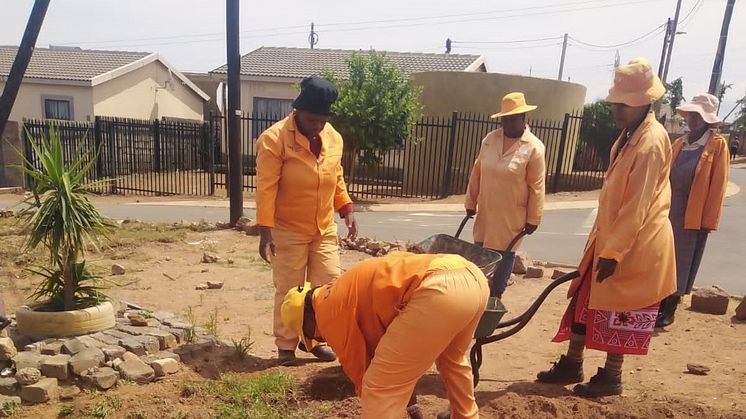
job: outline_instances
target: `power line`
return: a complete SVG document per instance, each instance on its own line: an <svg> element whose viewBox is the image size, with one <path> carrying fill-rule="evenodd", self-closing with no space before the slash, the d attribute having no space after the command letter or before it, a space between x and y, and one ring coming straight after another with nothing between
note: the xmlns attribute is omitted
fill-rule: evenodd
<svg viewBox="0 0 746 419"><path fill-rule="evenodd" d="M459 47L460 49L479 50L506 50L527 49L542 48L549 47L553 47L557 46L562 45L562 42L556 42L554 43L544 44L538 45L524 46L526 45L521 46L507 47L487 47L467 46L463 46Z"/></svg>
<svg viewBox="0 0 746 419"><path fill-rule="evenodd" d="M697 0L697 1L690 11L682 18L680 24L682 28L691 23L691 20L687 20L694 17L701 7L703 3L703 0Z"/></svg>
<svg viewBox="0 0 746 419"><path fill-rule="evenodd" d="M644 40L653 35L657 35L666 24L661 24L652 30L638 37L626 42L616 44L604 45L595 44L583 41L573 37L569 37L579 44L589 47L607 50L616 49L633 45Z"/></svg>
<svg viewBox="0 0 746 419"><path fill-rule="evenodd" d="M350 22L322 23L315 26L322 29L316 32L346 32L387 29L406 27L498 20L511 18L575 12L645 3L663 0L636 0L621 2L613 0L584 0L552 6L539 6L466 13L440 15L436 16L376 20ZM95 45L104 44L117 47L113 44L123 44L119 47L147 46L198 43L222 41L224 33L206 33L189 35L167 36L101 41L87 41L58 43L58 45ZM295 25L285 27L263 28L241 31L242 38L261 38L304 33L308 32L271 32L279 30L306 28L308 25ZM140 41L158 41L171 39L180 39L174 42L140 43ZM593 3L596 6L574 7ZM480 16L472 19L459 19L470 16ZM539 10L531 13L509 13ZM190 39L186 40L183 38L206 38L204 39ZM497 16L486 16L484 15L505 14ZM333 29L323 30L326 26ZM138 42L130 45L129 42ZM602 2L611 4L598 4ZM382 23L386 25L376 25ZM265 34L257 33L269 32ZM256 34L245 36L247 34Z"/></svg>
<svg viewBox="0 0 746 419"><path fill-rule="evenodd" d="M502 41L459 41L455 40L451 42L454 44L502 44L523 43L527 43L543 41L554 40L561 39L561 36L554 36L556 37L551 37L531 39L512 40Z"/></svg>

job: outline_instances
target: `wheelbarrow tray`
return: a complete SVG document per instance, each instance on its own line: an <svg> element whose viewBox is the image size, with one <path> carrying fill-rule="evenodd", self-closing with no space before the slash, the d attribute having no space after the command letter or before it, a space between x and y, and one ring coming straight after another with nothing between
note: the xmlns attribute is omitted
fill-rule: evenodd
<svg viewBox="0 0 746 419"><path fill-rule="evenodd" d="M436 254L456 254L461 256L473 263L483 272L486 277L491 277L503 257L499 253L473 244L446 234L438 234L430 237L417 244L425 253Z"/></svg>

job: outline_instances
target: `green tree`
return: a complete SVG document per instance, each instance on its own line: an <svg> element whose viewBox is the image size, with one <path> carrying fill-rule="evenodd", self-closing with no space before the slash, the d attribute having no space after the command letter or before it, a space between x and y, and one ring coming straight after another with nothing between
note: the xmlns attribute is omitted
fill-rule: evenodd
<svg viewBox="0 0 746 419"><path fill-rule="evenodd" d="M345 139L345 144L348 178L350 184L354 183L357 164L372 165L380 160L379 156L391 150L404 146L405 142L411 138L413 127L422 115L422 106L419 100L421 90L390 60L384 54L372 50L366 53L355 53L347 62L349 69L349 79L344 80L332 71L325 71L323 76L333 82L339 88L339 97L332 108L336 115L332 119L332 123Z"/></svg>
<svg viewBox="0 0 746 419"><path fill-rule="evenodd" d="M676 108L682 104L685 100L683 93L683 83L681 77L665 84L666 92L663 99L663 103L670 105L672 114L676 112Z"/></svg>
<svg viewBox="0 0 746 419"><path fill-rule="evenodd" d="M611 111L611 104L603 100L599 100L593 103L586 104L584 108L583 117L580 130L580 141L584 146L594 148L602 160L604 167L608 166L611 147L619 134L619 130L617 127Z"/></svg>

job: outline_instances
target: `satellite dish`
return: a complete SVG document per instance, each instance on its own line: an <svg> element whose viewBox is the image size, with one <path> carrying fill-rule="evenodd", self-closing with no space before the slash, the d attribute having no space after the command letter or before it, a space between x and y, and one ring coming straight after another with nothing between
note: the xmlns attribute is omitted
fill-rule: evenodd
<svg viewBox="0 0 746 419"><path fill-rule="evenodd" d="M216 100L217 106L221 114L224 114L225 110L225 86L223 82L220 82L218 85L215 96Z"/></svg>

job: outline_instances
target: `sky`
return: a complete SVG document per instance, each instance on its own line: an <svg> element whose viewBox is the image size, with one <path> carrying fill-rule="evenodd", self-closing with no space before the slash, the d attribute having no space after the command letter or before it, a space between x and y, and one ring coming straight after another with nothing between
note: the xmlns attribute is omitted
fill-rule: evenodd
<svg viewBox="0 0 746 419"><path fill-rule="evenodd" d="M261 46L308 47L308 35L312 21L319 38L316 48L367 49L433 53L444 52L446 38L453 40L453 53L485 55L489 71L557 79L563 34L570 36L563 79L582 84L588 88L587 103L605 97L613 77L613 65L618 51L622 64L636 57L647 57L657 70L666 19L674 16L677 0L524 0L520 2L469 0L452 1L436 0L381 0L366 2L318 0L314 2L286 0L279 3L242 1L240 15L241 53L245 54ZM219 0L52 0L36 46L62 45L96 49L157 52L182 71L208 71L225 63L225 1ZM707 91L727 0L682 0L679 28L672 53L668 81L682 76L685 98ZM746 3L736 2L730 28L722 80L734 86L727 92L720 115L725 116L746 93ZM19 45L33 0L0 0L0 45Z"/></svg>

